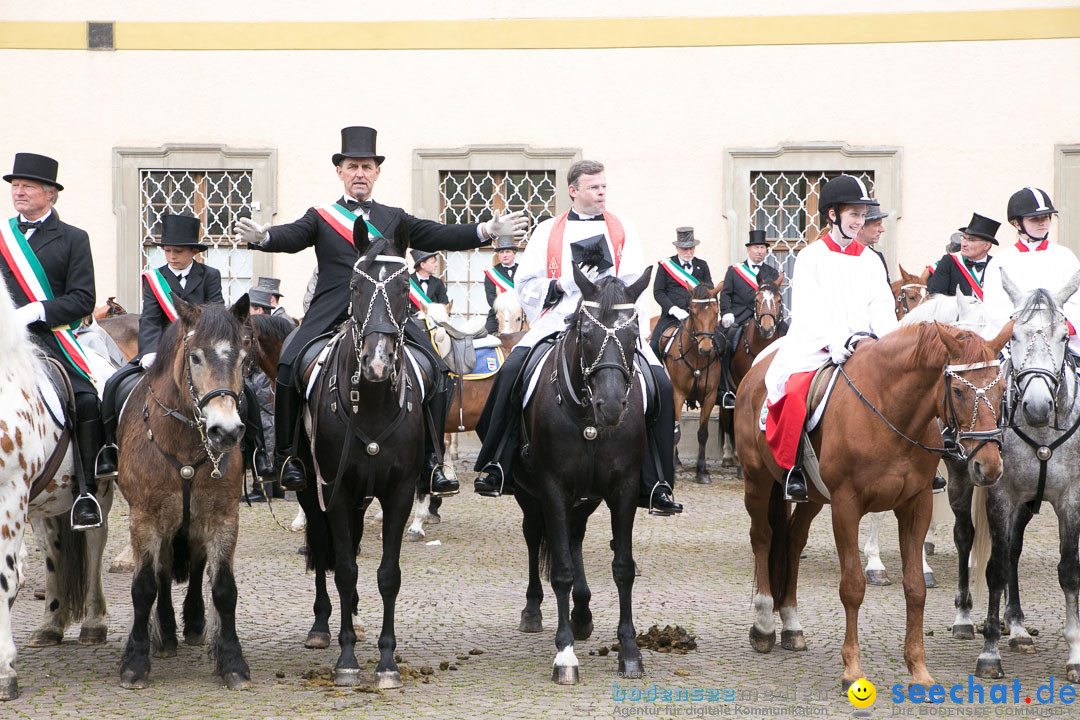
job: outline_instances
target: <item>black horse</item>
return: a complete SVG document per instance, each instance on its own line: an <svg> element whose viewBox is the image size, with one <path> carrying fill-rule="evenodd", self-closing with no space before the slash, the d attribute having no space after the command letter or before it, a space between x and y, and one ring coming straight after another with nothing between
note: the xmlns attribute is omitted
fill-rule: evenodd
<svg viewBox="0 0 1080 720"><path fill-rule="evenodd" d="M611 512L614 556L612 570L619 594L619 672L622 677L642 677L643 667L632 620L631 595L634 576L632 533L646 442L645 419L639 377L634 370L635 345L640 334L634 302L650 282L651 267L629 287L616 278L603 278L594 285L574 266L574 277L584 299L544 364L535 393L523 413L520 470L516 472L516 498L524 513L523 531L529 550L529 584L519 629L525 632L542 631L540 606L543 596L540 574L546 564L557 600L559 618L552 681L571 685L579 681L578 660L573 651L574 639L586 640L592 633L592 615L588 606L591 595L582 564L582 542L589 516L605 501ZM574 603L572 614L568 603L572 590Z"/></svg>
<svg viewBox="0 0 1080 720"><path fill-rule="evenodd" d="M335 669L335 685L358 685L360 668L354 651L356 639L352 618L358 604L356 555L362 535L364 510L376 496L383 510L383 552L377 580L384 606L383 625L379 640L380 660L374 673L377 688L394 688L402 685L395 659L394 611L401 578L399 562L401 543L424 458L424 432L421 405L421 382L404 353L404 328L408 318L409 267L404 258L409 243L407 224L400 224L394 238L369 240L365 223L360 219L353 230L358 257L351 281L351 315L339 331L309 399L306 417L312 452L307 459L309 484L299 496L308 518L307 533L308 563L316 572L315 622L306 643L310 648L328 645L330 604L326 589L326 572L334 572L342 610L338 639L341 650Z"/></svg>

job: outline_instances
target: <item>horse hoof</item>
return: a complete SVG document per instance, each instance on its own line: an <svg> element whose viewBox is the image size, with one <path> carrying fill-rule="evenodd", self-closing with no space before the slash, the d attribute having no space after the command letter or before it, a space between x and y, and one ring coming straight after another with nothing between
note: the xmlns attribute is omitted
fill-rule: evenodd
<svg viewBox="0 0 1080 720"><path fill-rule="evenodd" d="M593 623L591 620L583 625L579 625L571 620L571 627L575 640L583 641L589 639L593 631Z"/></svg>
<svg viewBox="0 0 1080 720"><path fill-rule="evenodd" d="M542 620L542 616L540 612L532 613L527 613L524 609L521 613L521 617L518 630L525 633L538 633L543 631Z"/></svg>
<svg viewBox="0 0 1080 720"><path fill-rule="evenodd" d="M152 650L151 655L156 658L168 658L177 656L177 645L170 645Z"/></svg>
<svg viewBox="0 0 1080 720"><path fill-rule="evenodd" d="M870 585L877 586L888 586L892 584L891 580L888 576L886 571L882 569L883 570L867 570L866 573L867 580Z"/></svg>
<svg viewBox="0 0 1080 720"><path fill-rule="evenodd" d="M741 465L740 465L736 467L736 479L740 480L744 479L744 474Z"/></svg>
<svg viewBox="0 0 1080 720"><path fill-rule="evenodd" d="M331 637L330 632L310 631L304 643L305 648L314 649L324 649L330 646Z"/></svg>
<svg viewBox="0 0 1080 720"><path fill-rule="evenodd" d="M1080 682L1080 665L1073 664L1069 664L1066 666L1067 674L1067 680L1071 683L1076 683Z"/></svg>
<svg viewBox="0 0 1080 720"><path fill-rule="evenodd" d="M129 562L117 560L110 565L108 572L113 573L133 573L135 568L133 562Z"/></svg>
<svg viewBox="0 0 1080 720"><path fill-rule="evenodd" d="M1033 640L1027 636L1020 636L1016 637L1011 637L1009 641L1009 648L1013 651L1022 654L1036 654L1036 649Z"/></svg>
<svg viewBox="0 0 1080 720"><path fill-rule="evenodd" d="M184 641L186 645L193 646L200 646L205 644L204 633L184 633Z"/></svg>
<svg viewBox="0 0 1080 720"><path fill-rule="evenodd" d="M79 644L88 646L105 644L107 637L107 628L103 627L82 627L80 633L78 640Z"/></svg>
<svg viewBox="0 0 1080 720"><path fill-rule="evenodd" d="M149 685L146 676L140 676L133 670L125 670L122 674L120 684L123 689L144 689Z"/></svg>
<svg viewBox="0 0 1080 720"><path fill-rule="evenodd" d="M63 633L53 629L38 630L33 633L27 643L27 647L47 647L61 645L63 638Z"/></svg>
<svg viewBox="0 0 1080 720"><path fill-rule="evenodd" d="M557 684L564 685L572 685L576 684L580 681L579 666L553 666L552 675L552 681Z"/></svg>
<svg viewBox="0 0 1080 720"><path fill-rule="evenodd" d="M695 476L695 481L699 484L707 485L712 483L711 476L707 473L700 473Z"/></svg>
<svg viewBox="0 0 1080 720"><path fill-rule="evenodd" d="M954 625L952 628L952 635L954 639L969 640L973 640L975 636L974 631L974 626L971 624L966 624L964 625Z"/></svg>
<svg viewBox="0 0 1080 720"><path fill-rule="evenodd" d="M426 536L422 531L415 531L410 529L406 534L406 540L410 542L417 542L425 540Z"/></svg>
<svg viewBox="0 0 1080 720"><path fill-rule="evenodd" d="M622 678L639 679L644 677L644 671L642 659L638 657L624 659L620 658L618 662L618 676Z"/></svg>
<svg viewBox="0 0 1080 720"><path fill-rule="evenodd" d="M43 587L33 589L33 595L35 600L45 600L46 594L46 589Z"/></svg>
<svg viewBox="0 0 1080 720"><path fill-rule="evenodd" d="M335 686L349 687L353 687L360 684L360 672L359 668L336 668L334 672L334 682Z"/></svg>
<svg viewBox="0 0 1080 720"><path fill-rule="evenodd" d="M753 624L749 633L750 643L754 650L760 653L766 653L770 652L775 644L775 631L771 633L766 633L759 631Z"/></svg>
<svg viewBox="0 0 1080 720"><path fill-rule="evenodd" d="M375 673L375 686L379 689L395 689L403 686L399 671L396 670L392 671L380 671Z"/></svg>
<svg viewBox="0 0 1080 720"><path fill-rule="evenodd" d="M230 690L245 690L251 688L251 683L249 679L236 672L230 672L223 675L224 686Z"/></svg>
<svg viewBox="0 0 1080 720"><path fill-rule="evenodd" d="M979 658L977 664L975 674L977 677L985 679L996 679L1005 677L1002 667L1000 659L987 659Z"/></svg>
<svg viewBox="0 0 1080 720"><path fill-rule="evenodd" d="M925 587L929 589L939 587L933 572L924 572L924 579Z"/></svg>
<svg viewBox="0 0 1080 720"><path fill-rule="evenodd" d="M795 651L805 651L807 648L803 631L799 630L785 630L781 632L781 647L788 650Z"/></svg>
<svg viewBox="0 0 1080 720"><path fill-rule="evenodd" d="M926 556L933 556L936 550L935 543L926 541L924 543L924 552Z"/></svg>
<svg viewBox="0 0 1080 720"><path fill-rule="evenodd" d="M721 467L735 467L736 463L734 458L723 458L721 462Z"/></svg>
<svg viewBox="0 0 1080 720"><path fill-rule="evenodd" d="M0 678L0 701L16 700L19 696L19 691L17 677Z"/></svg>
<svg viewBox="0 0 1080 720"><path fill-rule="evenodd" d="M437 513L430 513L425 523L431 525L436 525L441 523L441 516Z"/></svg>

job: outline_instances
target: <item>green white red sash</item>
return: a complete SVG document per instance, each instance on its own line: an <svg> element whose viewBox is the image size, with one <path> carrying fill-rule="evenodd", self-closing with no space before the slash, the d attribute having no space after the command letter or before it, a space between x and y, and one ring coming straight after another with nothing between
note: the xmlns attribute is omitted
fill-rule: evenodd
<svg viewBox="0 0 1080 720"><path fill-rule="evenodd" d="M353 237L353 230L356 219L360 216L352 212L338 202L331 205L319 206L314 208L319 215L336 231L351 244L354 244ZM381 232L365 219L369 234L377 238L383 238Z"/></svg>
<svg viewBox="0 0 1080 720"><path fill-rule="evenodd" d="M512 280L508 279L494 266L489 268L485 269L484 274L496 287L497 294L513 290L515 286Z"/></svg>
<svg viewBox="0 0 1080 720"><path fill-rule="evenodd" d="M936 261L931 265L927 265L926 268L929 272L929 275L933 275L937 268L940 261Z"/></svg>
<svg viewBox="0 0 1080 720"><path fill-rule="evenodd" d="M671 261L669 257L661 260L659 264L663 267L670 276L684 288L692 293L693 289L699 285L700 281L687 271L679 264Z"/></svg>
<svg viewBox="0 0 1080 720"><path fill-rule="evenodd" d="M161 274L158 269L152 269L141 274L155 296L164 313L170 322L174 321L179 317L172 299L172 290Z"/></svg>
<svg viewBox="0 0 1080 720"><path fill-rule="evenodd" d="M958 253L950 253L959 269L962 275L968 283L973 293L980 301L983 300L983 290L980 282L969 270L963 262L962 256Z"/></svg>
<svg viewBox="0 0 1080 720"><path fill-rule="evenodd" d="M410 276L410 283L409 298L416 308L423 311L425 306L432 302L428 296L424 293L414 278Z"/></svg>
<svg viewBox="0 0 1080 720"><path fill-rule="evenodd" d="M25 236L18 227L18 218L14 217L5 223L0 222L0 251L24 293L31 302L41 302L55 298L48 279L39 261L29 245ZM72 331L80 325L80 321L76 321L67 326L51 328L62 351L74 367L88 380L92 380L88 359Z"/></svg>
<svg viewBox="0 0 1080 720"><path fill-rule="evenodd" d="M733 269L738 276L750 285L750 287L756 291L758 288L757 276L759 271L752 270L745 262L741 264L732 266Z"/></svg>
<svg viewBox="0 0 1080 720"><path fill-rule="evenodd" d="M564 232L569 212L567 211L556 218L548 239L547 258L547 273L549 278L561 278L561 264ZM614 249L614 269L617 276L625 241L625 231L620 221L612 214L605 211L604 216L607 232L606 234Z"/></svg>

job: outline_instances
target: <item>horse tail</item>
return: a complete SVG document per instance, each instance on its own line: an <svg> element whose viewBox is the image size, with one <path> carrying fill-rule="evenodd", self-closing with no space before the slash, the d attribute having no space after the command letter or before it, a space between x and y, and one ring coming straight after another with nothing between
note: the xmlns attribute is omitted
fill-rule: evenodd
<svg viewBox="0 0 1080 720"><path fill-rule="evenodd" d="M546 581L550 581L550 575L552 560L551 546L547 543L546 530L541 534L538 551L538 568L540 577Z"/></svg>
<svg viewBox="0 0 1080 720"><path fill-rule="evenodd" d="M969 585L972 593L973 603L977 602L979 598L988 598L985 570L991 553L991 543L986 505L988 493L987 487L977 487L973 489L970 512L974 528L974 538L971 553L969 557Z"/></svg>
<svg viewBox="0 0 1080 720"><path fill-rule="evenodd" d="M183 523L172 538L172 574L174 581L180 583L188 581L190 573L190 561L189 528L187 523Z"/></svg>
<svg viewBox="0 0 1080 720"><path fill-rule="evenodd" d="M88 578L87 574L88 558L88 546L85 533L72 531L69 513L62 513L56 518L59 526L58 537L59 545L55 574L58 580L58 601L66 613L67 619L71 622L80 621L84 616Z"/></svg>
<svg viewBox="0 0 1080 720"><path fill-rule="evenodd" d="M789 581L789 547L790 543L787 504L783 495L783 486L779 483L773 482L769 500L767 516L771 531L771 539L769 551L769 582L775 608L783 607Z"/></svg>
<svg viewBox="0 0 1080 720"><path fill-rule="evenodd" d="M306 547L305 557L307 570L326 573L333 572L336 564L336 555L333 543L330 536L329 524L325 514L319 508L314 490L306 490L298 493L298 498L305 513L307 520L305 531Z"/></svg>

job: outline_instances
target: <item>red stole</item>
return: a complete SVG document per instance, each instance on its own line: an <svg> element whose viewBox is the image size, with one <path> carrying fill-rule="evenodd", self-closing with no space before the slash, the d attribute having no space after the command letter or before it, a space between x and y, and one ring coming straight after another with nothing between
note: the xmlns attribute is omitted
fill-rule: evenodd
<svg viewBox="0 0 1080 720"><path fill-rule="evenodd" d="M547 252L547 272L549 278L561 278L561 263L563 244L563 238L568 215L568 211L557 217L549 236ZM614 269L617 276L625 239L625 231L620 221L610 212L605 211L604 216L607 232L607 237L614 248Z"/></svg>

